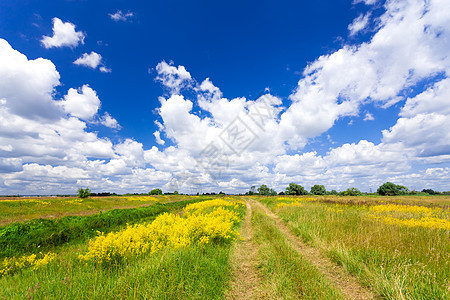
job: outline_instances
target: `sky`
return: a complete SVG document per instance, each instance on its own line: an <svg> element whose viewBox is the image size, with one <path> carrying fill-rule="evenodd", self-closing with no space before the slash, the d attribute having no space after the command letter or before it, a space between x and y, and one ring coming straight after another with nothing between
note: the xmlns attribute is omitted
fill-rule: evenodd
<svg viewBox="0 0 450 300"><path fill-rule="evenodd" d="M292 182L308 188L317 183L339 191L354 187L366 192L375 191L382 183L390 181L418 191L427 188L442 191L450 190L450 5L449 0L258 1L102 1L74 0L52 1L10 1L0 2L0 194L46 195L51 194L74 194L79 187L88 187L94 192L141 193L160 187L164 192L202 193L207 192L246 193L251 187L266 184L280 193Z"/></svg>

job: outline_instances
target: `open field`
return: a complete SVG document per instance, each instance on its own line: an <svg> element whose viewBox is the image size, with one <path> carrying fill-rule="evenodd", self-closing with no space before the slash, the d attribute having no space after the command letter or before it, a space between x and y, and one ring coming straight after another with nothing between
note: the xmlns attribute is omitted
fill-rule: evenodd
<svg viewBox="0 0 450 300"><path fill-rule="evenodd" d="M95 199L36 199L50 204L29 201L30 205L43 206L41 212L23 213L24 222L13 222L0 226L0 299L239 299L450 299L450 196L427 197L419 196L390 197L282 196L267 197L254 195L243 197L235 196L217 197L163 196L129 200L118 197ZM59 214L50 219L32 219L38 217L49 217L49 210ZM20 206L7 204L10 210L20 212ZM89 213L88 205L103 213ZM133 208L112 209L128 204ZM73 201L73 205L61 201ZM73 216L56 218L68 214Z"/></svg>

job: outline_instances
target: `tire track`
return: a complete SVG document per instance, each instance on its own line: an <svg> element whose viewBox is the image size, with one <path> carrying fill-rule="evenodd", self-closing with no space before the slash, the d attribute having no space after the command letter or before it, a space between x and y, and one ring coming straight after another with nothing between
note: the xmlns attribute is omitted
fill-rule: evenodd
<svg viewBox="0 0 450 300"><path fill-rule="evenodd" d="M319 249L307 245L291 232L289 228L284 224L282 220L271 211L264 205L257 201L251 199L249 200L250 204L259 208L269 217L275 221L278 228L286 237L291 246L305 258L313 264L320 272L326 276L328 280L336 289L340 290L345 297L349 299L375 299L375 295L371 291L364 287L342 267L335 264L327 257L322 254Z"/></svg>
<svg viewBox="0 0 450 300"><path fill-rule="evenodd" d="M231 287L225 298L228 299L261 299L261 292L259 288L259 284L258 275L254 266L257 264L257 255L258 247L253 241L253 229L251 224L252 208L246 201L247 211L241 231L241 236L243 240L236 243L233 253L232 261L234 278L231 283Z"/></svg>

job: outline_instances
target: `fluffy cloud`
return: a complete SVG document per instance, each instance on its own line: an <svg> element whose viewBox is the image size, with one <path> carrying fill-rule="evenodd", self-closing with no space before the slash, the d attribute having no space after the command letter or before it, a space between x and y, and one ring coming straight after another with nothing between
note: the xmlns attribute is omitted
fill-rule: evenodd
<svg viewBox="0 0 450 300"><path fill-rule="evenodd" d="M100 63L102 59L102 57L101 55L97 53L92 51L90 54L84 53L81 57L74 61L74 64L89 67L95 70Z"/></svg>
<svg viewBox="0 0 450 300"><path fill-rule="evenodd" d="M79 90L71 88L68 92L64 97L64 101L59 102L63 107L66 113L84 120L90 120L96 115L98 110L100 106L100 101L95 91L87 85L83 85Z"/></svg>
<svg viewBox="0 0 450 300"><path fill-rule="evenodd" d="M54 88L60 84L59 80L60 76L52 62L46 59L38 58L34 60L30 60L24 55L12 48L6 40L0 38L0 79L0 100L0 108L8 109L10 113L29 118L44 118L49 119L58 117L59 113L57 106L52 100L52 95Z"/></svg>
<svg viewBox="0 0 450 300"><path fill-rule="evenodd" d="M450 19L445 0L421 1L391 1L384 3L385 13L369 23L370 12L357 18L349 27L351 35L377 24L371 40L358 45L344 45L341 49L320 57L306 67L296 89L285 102L268 93L255 100L239 97L228 100L209 78L196 82L184 66L174 66L163 61L156 66L156 79L170 92L159 99L157 130L153 134L159 146L147 149L138 141L127 139L114 143L88 130L88 125L99 123L111 128L120 128L116 120L108 114L98 115L101 104L96 92L87 85L69 90L62 100L53 99L54 89L59 83L59 75L52 63L43 59L29 60L22 54L12 49L6 41L0 40L0 76L6 79L0 85L0 192L24 190L32 193L73 192L73 186L88 186L93 189L121 192L146 191L153 187L161 187L169 191L195 192L208 191L244 192L252 185L267 184L280 191L290 182L296 182L308 187L314 184L324 184L330 189L344 189L353 186L366 190L374 189L387 180L418 189L425 187L448 189L450 153L450 120L449 41ZM390 109L395 103L400 109L399 119L390 127L383 129L381 142L363 140L339 144L319 153L304 147L322 139L334 124L345 116L359 116L366 121L374 119L367 107ZM165 143L161 135L171 140L170 146L162 147ZM101 64L101 58L91 64L98 68ZM373 0L361 1L368 5L376 4ZM26 109L37 102L35 109Z"/></svg>
<svg viewBox="0 0 450 300"><path fill-rule="evenodd" d="M161 82L165 87L169 89L170 92L174 94L179 93L182 88L189 86L191 80L191 76L189 72L187 72L184 66L180 66L176 67L168 64L164 61L161 61L156 67L157 74L156 80Z"/></svg>
<svg viewBox="0 0 450 300"><path fill-rule="evenodd" d="M86 53L85 53L79 58L73 62L74 64L88 67L94 69L95 69L100 65L101 65L99 69L102 72L106 73L110 73L112 69L109 69L102 65L102 57L101 55L97 53L92 51L90 54Z"/></svg>
<svg viewBox="0 0 450 300"><path fill-rule="evenodd" d="M75 25L69 22L63 22L58 18L54 17L53 20L53 37L47 36L43 36L41 41L42 45L46 48L59 47L67 46L72 47L76 47L79 43L84 44L85 33L75 30Z"/></svg>

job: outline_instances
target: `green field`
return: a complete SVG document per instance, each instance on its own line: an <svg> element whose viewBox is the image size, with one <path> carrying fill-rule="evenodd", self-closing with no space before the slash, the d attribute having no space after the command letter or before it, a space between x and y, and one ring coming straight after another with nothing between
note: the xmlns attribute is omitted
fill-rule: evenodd
<svg viewBox="0 0 450 300"><path fill-rule="evenodd" d="M244 196L178 196L147 196L91 198L86 199L64 198L4 199L0 201L0 299L274 299L450 299L450 196L347 197L327 196Z"/></svg>

